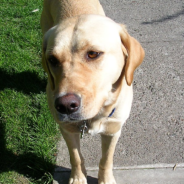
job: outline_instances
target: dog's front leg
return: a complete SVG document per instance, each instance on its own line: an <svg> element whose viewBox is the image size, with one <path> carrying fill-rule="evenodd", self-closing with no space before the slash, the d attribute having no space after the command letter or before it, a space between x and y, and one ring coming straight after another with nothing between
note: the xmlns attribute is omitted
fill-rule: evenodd
<svg viewBox="0 0 184 184"><path fill-rule="evenodd" d="M86 170L84 166L84 160L80 151L80 141L79 134L77 134L66 132L61 128L61 132L65 140L68 147L69 152L70 156L70 160L72 169L71 168L71 173L69 181L69 184L87 184L86 175Z"/></svg>
<svg viewBox="0 0 184 184"><path fill-rule="evenodd" d="M114 136L106 135L101 135L102 149L102 157L100 161L99 168L98 178L99 184L116 184L116 182L113 175L113 157L116 145L120 135L120 130L119 132L113 135Z"/></svg>

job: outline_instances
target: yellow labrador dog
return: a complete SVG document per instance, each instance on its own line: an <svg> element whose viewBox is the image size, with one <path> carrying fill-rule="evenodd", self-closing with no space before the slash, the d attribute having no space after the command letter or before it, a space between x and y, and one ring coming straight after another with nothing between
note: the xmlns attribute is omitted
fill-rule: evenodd
<svg viewBox="0 0 184 184"><path fill-rule="evenodd" d="M43 67L48 75L48 82L47 89L48 103L52 114L59 125L63 136L67 144L69 150L72 169L69 184L87 184L86 171L84 165L84 160L80 151L80 137L83 137L84 133L97 134L101 134L102 150L102 157L99 164L99 171L98 178L99 184L116 184L113 174L113 156L116 144L120 135L121 127L129 116L132 102L133 92L132 85L134 70L142 63L144 56L144 51L139 42L129 35L124 26L116 23L112 20L106 17L104 12L98 0L44 0L44 5L41 20L42 31L44 35L43 44L43 56L42 61Z"/></svg>

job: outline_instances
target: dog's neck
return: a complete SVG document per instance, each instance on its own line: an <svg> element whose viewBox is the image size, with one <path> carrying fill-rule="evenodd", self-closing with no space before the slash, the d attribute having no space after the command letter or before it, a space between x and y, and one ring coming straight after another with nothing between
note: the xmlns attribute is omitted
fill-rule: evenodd
<svg viewBox="0 0 184 184"><path fill-rule="evenodd" d="M83 138L85 133L88 132L89 126L88 121L86 120L84 120L79 128L79 129L81 133L81 140ZM114 113L116 109L117 108L114 108L111 113L110 113L108 117L111 117Z"/></svg>

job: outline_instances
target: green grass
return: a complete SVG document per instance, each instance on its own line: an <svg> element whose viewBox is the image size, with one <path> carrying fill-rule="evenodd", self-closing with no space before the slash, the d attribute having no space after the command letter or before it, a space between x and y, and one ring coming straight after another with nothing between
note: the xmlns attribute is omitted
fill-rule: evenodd
<svg viewBox="0 0 184 184"><path fill-rule="evenodd" d="M59 131L57 126L50 114L47 105L45 90L47 77L41 66L41 48L42 38L40 24L40 18L42 7L42 0L1 0L0 13L0 96L0 184L33 183L52 183L52 174L55 162L56 144L59 137ZM36 9L40 10L37 12L31 12Z"/></svg>

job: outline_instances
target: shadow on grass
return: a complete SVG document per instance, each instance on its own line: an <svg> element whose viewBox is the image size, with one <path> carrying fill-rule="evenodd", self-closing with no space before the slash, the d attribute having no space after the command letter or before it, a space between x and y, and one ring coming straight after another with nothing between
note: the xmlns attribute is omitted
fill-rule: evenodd
<svg viewBox="0 0 184 184"><path fill-rule="evenodd" d="M2 122L0 119L0 121L0 168L0 174L4 172L15 171L29 178L32 180L36 181L36 183L39 183L40 178L43 183L44 179L44 176L48 184L48 175L46 178L46 175L53 172L55 166L50 162L43 158L45 157L39 157L36 155L32 153L27 153L18 155L15 153L11 152L11 151L6 149L5 131L5 127Z"/></svg>
<svg viewBox="0 0 184 184"><path fill-rule="evenodd" d="M43 156L39 156L35 154L30 151L26 153L18 155L14 153L6 148L6 144L5 123L3 123L3 119L1 119L1 113L0 116L0 173L12 171L15 171L27 177L32 179L30 180L39 181L35 183L39 183L40 178L42 183L44 179L44 177L48 184L48 175L53 172L54 168L54 166L51 161L50 161ZM0 68L0 90L3 90L7 88L14 89L17 91L21 91L25 94L35 93L39 93L46 90L46 80L44 80L40 79L38 75L35 73L30 71L26 71L21 73L9 74L4 70ZM50 178L51 178L52 181L52 175Z"/></svg>
<svg viewBox="0 0 184 184"><path fill-rule="evenodd" d="M10 74L8 73L4 70L0 68L0 90L2 90L6 88L14 89L18 91L20 91L26 94L35 93L39 93L42 91L46 91L46 80L44 80L40 79L36 73L29 71L22 72L20 73Z"/></svg>

